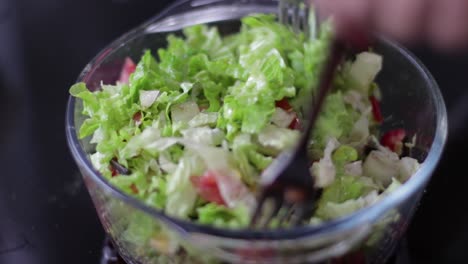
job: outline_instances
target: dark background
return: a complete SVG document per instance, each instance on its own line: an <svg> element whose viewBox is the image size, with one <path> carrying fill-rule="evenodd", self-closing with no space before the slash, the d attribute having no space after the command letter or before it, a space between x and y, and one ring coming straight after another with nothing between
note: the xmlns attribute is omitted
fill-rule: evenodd
<svg viewBox="0 0 468 264"><path fill-rule="evenodd" d="M87 62L108 43L128 30L146 20L168 4L170 0L74 0L0 0L0 204L0 264L28 263L99 263L104 235L90 200L66 145L64 126L65 107L69 88ZM468 92L466 87L468 72L468 56L461 54L446 55L422 48L413 48L414 52L428 67L439 83L445 98L449 114L450 132L445 154L428 187L408 232L407 241L411 263L468 263L468 212L466 160L468 107Z"/></svg>

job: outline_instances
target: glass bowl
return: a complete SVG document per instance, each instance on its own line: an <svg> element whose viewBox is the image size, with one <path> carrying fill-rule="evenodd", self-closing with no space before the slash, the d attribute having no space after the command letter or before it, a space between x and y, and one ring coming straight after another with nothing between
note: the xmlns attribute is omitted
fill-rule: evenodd
<svg viewBox="0 0 468 264"><path fill-rule="evenodd" d="M70 97L66 117L66 133L70 150L81 172L102 224L121 255L129 263L312 263L316 262L333 263L343 258L360 263L384 263L390 256L404 233L440 157L446 140L447 128L446 110L443 99L436 83L425 67L404 48L381 37L375 47L375 51L383 55L384 61L383 70L379 75L377 81L381 88L383 97L382 108L385 120L382 130L403 126L411 134L417 134L416 157L423 162L421 168L411 179L389 196L375 204L345 217L313 226L307 226L284 230L259 231L223 229L172 218L115 188L91 166L89 155L93 150L88 138L79 141L76 131L86 118L81 114L82 102ZM182 27L202 23L210 23L218 26L222 35L238 31L240 17L253 13L276 13L277 1L256 0L186 0L177 2L148 21L119 38L106 47L84 68L77 81L86 83L89 89L94 90L99 88L101 82L114 84L127 55L137 62L145 49L155 50L166 45L166 37L168 33L180 32Z"/></svg>

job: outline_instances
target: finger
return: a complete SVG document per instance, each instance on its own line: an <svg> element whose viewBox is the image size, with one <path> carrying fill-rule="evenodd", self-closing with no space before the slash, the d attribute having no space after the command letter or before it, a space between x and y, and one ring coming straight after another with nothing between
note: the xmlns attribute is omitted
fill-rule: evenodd
<svg viewBox="0 0 468 264"><path fill-rule="evenodd" d="M431 5L430 14L430 18L428 21L428 28L427 33L430 43L436 48L446 50L454 49L466 46L468 43L468 1L464 0L433 0Z"/></svg>
<svg viewBox="0 0 468 264"><path fill-rule="evenodd" d="M378 31L390 36L392 38L406 43L415 41L423 35L422 30L424 27L424 15L429 1L425 0L374 0L373 19L376 25Z"/></svg>
<svg viewBox="0 0 468 264"><path fill-rule="evenodd" d="M330 17L332 18L336 26L338 33L345 31L351 25L354 27L368 27L369 25L368 21L370 17L370 0L316 0L312 3L317 7L318 13L322 19Z"/></svg>

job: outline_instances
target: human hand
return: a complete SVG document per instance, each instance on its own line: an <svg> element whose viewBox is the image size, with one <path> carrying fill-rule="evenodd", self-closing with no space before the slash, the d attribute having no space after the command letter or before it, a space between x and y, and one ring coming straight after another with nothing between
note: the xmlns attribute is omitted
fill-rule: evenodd
<svg viewBox="0 0 468 264"><path fill-rule="evenodd" d="M446 50L460 48L464 47L468 45L468 0L310 0L316 7L318 12L321 17L327 17L331 15L337 27L338 32L345 32L350 25L357 26L388 35L397 40L406 43L411 43L425 41L430 45L438 49Z"/></svg>

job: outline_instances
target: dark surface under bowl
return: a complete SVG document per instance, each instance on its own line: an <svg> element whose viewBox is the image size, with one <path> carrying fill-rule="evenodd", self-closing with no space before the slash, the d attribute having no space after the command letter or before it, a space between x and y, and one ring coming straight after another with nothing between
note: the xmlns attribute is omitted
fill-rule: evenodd
<svg viewBox="0 0 468 264"><path fill-rule="evenodd" d="M74 1L57 1L8 0L0 2L0 117L3 125L0 134L0 163L2 167L2 180L0 184L0 263L61 263L99 263L104 235L91 202L66 146L63 123L68 87L72 84L83 65L107 43L157 12L168 1L114 0L96 2L92 0ZM450 134L444 157L430 183L408 232L408 246L411 263L465 263L468 258L466 247L468 243L468 205L465 201L468 179L463 172L468 144L464 131L468 128L468 90L464 88L468 66L468 56L444 56L421 49L414 49L438 81L445 98L449 112ZM75 49L76 43L80 43L80 49Z"/></svg>

